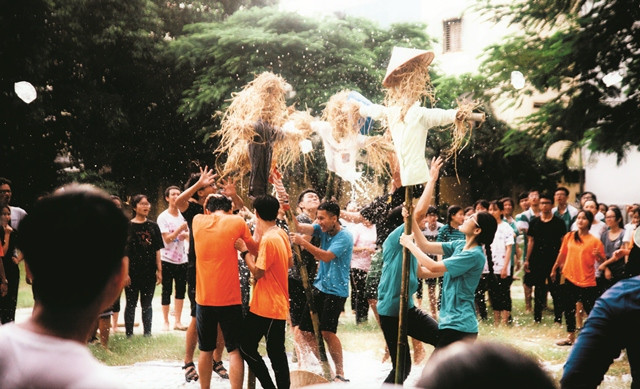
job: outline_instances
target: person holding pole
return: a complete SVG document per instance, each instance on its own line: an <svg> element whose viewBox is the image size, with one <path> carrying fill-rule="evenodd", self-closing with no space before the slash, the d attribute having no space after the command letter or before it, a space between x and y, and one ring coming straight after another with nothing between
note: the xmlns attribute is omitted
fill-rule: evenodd
<svg viewBox="0 0 640 389"><path fill-rule="evenodd" d="M404 370L400 373L401 383L407 378L411 370L411 362L409 349L405 347L400 358L404 358L404 363L398 364L397 359L401 286L401 277L403 269L403 246L398 242L404 231L404 224L395 229L383 243L383 264L378 293L377 309L380 316L380 323L391 358L393 367L384 382L394 384L398 368ZM401 343L406 344L408 335L425 343L436 345L438 337L438 324L433 318L414 304L413 299L408 299L407 324L407 333L402 335ZM413 294L418 286L418 278L437 278L443 273L430 272L417 261L415 256L410 256L409 295ZM430 173L430 179L424 191L427 196L432 196L442 160L439 158L432 161Z"/></svg>
<svg viewBox="0 0 640 389"><path fill-rule="evenodd" d="M476 340L478 333L478 323L475 311L474 294L486 260L485 251L487 256L491 256L490 246L493 241L497 226L495 218L486 212L479 212L468 217L458 229L465 235L465 239L446 243L436 242L430 242L420 233L400 236L400 243L411 251L422 265L434 274L443 274L443 290L442 301L439 319L439 335L436 351L450 344L460 340ZM414 215L420 215L430 205L432 194L425 190L418 203ZM437 263L426 254L443 255L448 258ZM417 221L412 217L412 222L417 231Z"/></svg>

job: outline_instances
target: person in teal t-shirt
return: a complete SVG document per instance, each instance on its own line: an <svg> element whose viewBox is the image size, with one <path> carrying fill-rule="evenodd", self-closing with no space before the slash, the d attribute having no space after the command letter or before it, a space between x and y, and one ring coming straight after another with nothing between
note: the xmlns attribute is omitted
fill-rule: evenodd
<svg viewBox="0 0 640 389"><path fill-rule="evenodd" d="M377 308L380 319L380 324L391 358L393 367L384 382L394 384L397 364L396 358L398 339L398 330L401 284L403 268L403 248L398 241L404 230L404 223L393 231L383 243L383 264L380 281L378 288L378 297ZM407 324L407 335L424 342L435 346L438 339L438 323L423 310L415 306L413 299L408 297ZM418 278L434 278L441 275L429 272L423 267L419 267L415 257L410 254L409 296L414 294L418 286ZM411 371L411 361L409 349L405 348L404 363L405 368L402 376L404 381ZM402 342L407 343L406 335Z"/></svg>

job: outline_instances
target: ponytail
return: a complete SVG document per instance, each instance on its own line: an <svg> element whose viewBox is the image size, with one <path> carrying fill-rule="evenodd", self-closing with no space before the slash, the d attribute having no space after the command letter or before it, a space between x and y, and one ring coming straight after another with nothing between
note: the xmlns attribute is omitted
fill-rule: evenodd
<svg viewBox="0 0 640 389"><path fill-rule="evenodd" d="M476 212L476 219L481 230L480 234L477 235L476 242L481 245L484 245L485 253L487 257L487 264L491 277L494 274L492 252L490 246L494 239L497 228L497 222L495 218L487 212Z"/></svg>

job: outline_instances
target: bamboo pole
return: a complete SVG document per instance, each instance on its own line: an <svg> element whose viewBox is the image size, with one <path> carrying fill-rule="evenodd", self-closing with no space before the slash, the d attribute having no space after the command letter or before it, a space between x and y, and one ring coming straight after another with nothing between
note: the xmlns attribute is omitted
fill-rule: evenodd
<svg viewBox="0 0 640 389"><path fill-rule="evenodd" d="M320 358L320 363L322 367L324 378L331 382L332 378L331 369L327 357L323 337L319 327L319 321L318 314L315 310L313 299L312 291L307 270L302 261L300 246L294 245L297 260L296 260L299 270L308 305L315 336L318 346L318 350ZM291 222L289 225L290 230L295 233L295 222L293 222L293 214L290 208L286 212L287 217Z"/></svg>
<svg viewBox="0 0 640 389"><path fill-rule="evenodd" d="M402 384L404 380L405 363L411 363L411 359L408 361L405 360L405 354L408 349L407 332L407 323L406 321L408 309L409 289L409 280L411 260L410 251L405 247L403 250L402 274L399 307L398 335L397 344L396 361L395 384ZM405 234L412 234L412 221L413 205L412 201L413 193L413 186L410 185L405 187L405 206L407 207L409 215L405 221L405 225L404 230Z"/></svg>

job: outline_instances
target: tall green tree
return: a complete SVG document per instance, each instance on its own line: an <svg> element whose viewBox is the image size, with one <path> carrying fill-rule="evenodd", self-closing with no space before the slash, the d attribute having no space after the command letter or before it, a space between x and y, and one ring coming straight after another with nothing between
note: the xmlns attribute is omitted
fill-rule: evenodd
<svg viewBox="0 0 640 389"><path fill-rule="evenodd" d="M640 132L636 118L640 116L640 96L637 92L640 85L640 9L637 0L613 0L603 1L581 0L530 0L497 4L489 0L480 0L480 7L486 10L486 15L494 15L496 21L505 21L520 28L518 33L489 48L482 73L488 74L491 84L503 84L502 93L514 96L531 93L535 90L543 92L549 90L556 92L556 97L545 103L538 111L524 119L520 126L524 133L509 132L504 140L508 154L515 155L532 146L542 154L555 140L567 139L574 142L574 146L587 144L593 150L617 154L619 160L623 158L626 150L640 146ZM527 80L527 87L518 92L507 84L511 70L520 70ZM617 72L621 77L621 82L606 85L604 77ZM564 157L569 157L572 150L568 150Z"/></svg>

